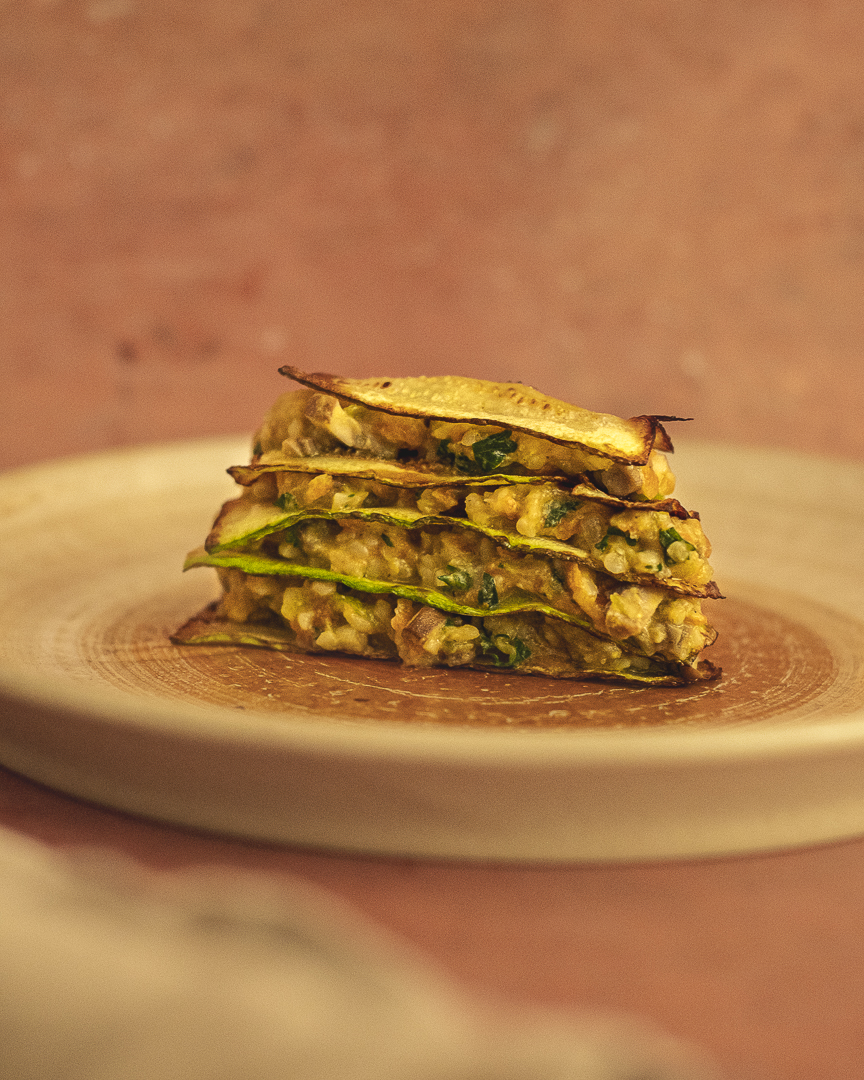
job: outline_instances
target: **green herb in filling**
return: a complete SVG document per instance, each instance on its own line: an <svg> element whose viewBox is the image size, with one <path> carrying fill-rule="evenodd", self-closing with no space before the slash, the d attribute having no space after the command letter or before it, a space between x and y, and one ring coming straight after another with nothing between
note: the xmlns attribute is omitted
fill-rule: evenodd
<svg viewBox="0 0 864 1080"><path fill-rule="evenodd" d="M482 576L482 583L478 591L478 595L477 599L478 607L485 608L490 608L498 605L499 600L494 578L485 571Z"/></svg>
<svg viewBox="0 0 864 1080"><path fill-rule="evenodd" d="M678 532L673 526L668 529L663 529L659 530L659 539L664 551L668 551L669 547L674 543L679 542L684 544L688 550L695 551L696 549L694 545L680 536Z"/></svg>
<svg viewBox="0 0 864 1080"><path fill-rule="evenodd" d="M595 545L595 549L604 552L607 550L610 538L614 536L623 538L629 546L633 547L637 546L639 541L629 536L626 532L615 526L609 526L606 534L600 542ZM670 531L674 532L674 529Z"/></svg>
<svg viewBox="0 0 864 1080"><path fill-rule="evenodd" d="M439 459L447 462L460 473L477 475L493 472L518 448L517 443L511 439L512 431L504 431L480 440L472 445L473 460L466 455L454 451L451 447L450 440L444 439L438 443L437 454Z"/></svg>
<svg viewBox="0 0 864 1080"><path fill-rule="evenodd" d="M518 666L531 656L531 651L521 638L498 634L491 637L481 632L478 643L483 655L483 659L496 667L505 668L514 668Z"/></svg>
<svg viewBox="0 0 864 1080"><path fill-rule="evenodd" d="M394 546L392 541L386 533L382 533L381 538L385 545L392 548Z"/></svg>
<svg viewBox="0 0 864 1080"><path fill-rule="evenodd" d="M283 510L287 512L295 511L299 509L299 505L294 495L288 491L279 496L276 500L277 505Z"/></svg>
<svg viewBox="0 0 864 1080"><path fill-rule="evenodd" d="M297 522L283 531L283 535L284 541L294 547L299 547L300 542L299 533L299 527L301 523Z"/></svg>
<svg viewBox="0 0 864 1080"><path fill-rule="evenodd" d="M472 585L473 579L471 575L463 569L451 565L447 565L447 575L439 575L437 579L440 582L446 587L457 592L464 592Z"/></svg>
<svg viewBox="0 0 864 1080"><path fill-rule="evenodd" d="M438 443L437 455L440 459L447 462L453 468L457 471L466 474L474 473L476 471L475 464L471 459L464 455L455 453L450 447L450 440L444 439Z"/></svg>
<svg viewBox="0 0 864 1080"><path fill-rule="evenodd" d="M472 449L475 461L484 472L492 472L497 468L513 453L517 450L517 443L511 439L512 431L505 431L487 437L473 444Z"/></svg>
<svg viewBox="0 0 864 1080"><path fill-rule="evenodd" d="M558 525L566 515L580 506L580 501L576 499L568 498L553 502L547 510L544 520L545 527L552 528Z"/></svg>

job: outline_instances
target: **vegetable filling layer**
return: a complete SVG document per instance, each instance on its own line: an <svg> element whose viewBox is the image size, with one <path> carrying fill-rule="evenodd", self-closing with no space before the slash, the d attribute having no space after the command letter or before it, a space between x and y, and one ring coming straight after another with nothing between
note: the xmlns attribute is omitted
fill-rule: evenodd
<svg viewBox="0 0 864 1080"><path fill-rule="evenodd" d="M271 524L318 512L363 516L376 509L404 510L457 527L472 525L495 534L509 534L509 546L528 548L547 554L568 556L609 575L632 582L659 583L692 595L717 595L708 558L711 548L697 517L688 514L673 500L655 506L636 504L605 495L583 483L567 490L558 484L528 480L499 486L438 483L424 488L396 486L398 467L391 467L393 482L385 484L363 477L284 471L258 473L237 471L248 484L244 498L233 504L217 525L211 542L218 545L243 543L262 527L261 505L272 510ZM406 515L393 515L394 523L405 524ZM553 541L544 547L542 540Z"/></svg>
<svg viewBox="0 0 864 1080"><path fill-rule="evenodd" d="M413 667L441 666L510 669L555 677L612 679L659 685L677 684L706 677L693 668L628 653L614 642L604 641L578 627L532 611L479 617L463 617L391 595L371 596L332 581L275 578L248 574L234 568L219 568L224 594L216 610L205 617L192 620L174 636L177 642L205 644L234 642L311 653L337 652L369 657L398 659Z"/></svg>
<svg viewBox="0 0 864 1080"><path fill-rule="evenodd" d="M407 530L359 521L305 521L269 538L262 547L290 563L330 570L350 582L361 579L417 586L445 595L466 608L494 611L498 606L519 603L553 609L567 620L618 641L627 641L631 650L687 663L714 639L697 600L668 594L662 589L617 582L575 562L516 553L498 545L486 536L454 531Z"/></svg>

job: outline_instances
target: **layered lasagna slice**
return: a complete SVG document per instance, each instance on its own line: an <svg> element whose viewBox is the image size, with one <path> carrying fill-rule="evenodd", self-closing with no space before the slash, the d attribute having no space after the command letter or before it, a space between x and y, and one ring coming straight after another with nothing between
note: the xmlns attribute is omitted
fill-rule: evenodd
<svg viewBox="0 0 864 1080"><path fill-rule="evenodd" d="M698 517L672 498L674 480L664 453L672 447L658 416L624 420L575 408L517 384L498 384L454 377L351 381L284 368L283 372L308 387L279 398L256 437L251 463L230 469L241 494L222 508L203 547L189 554L186 567L215 566L224 590L220 601L179 629L173 640L183 643L235 643L312 653L334 652L399 660L410 665L509 669L551 676L673 685L714 678L720 672L699 655L716 637L702 610L702 600L719 596L708 561L711 550Z"/></svg>

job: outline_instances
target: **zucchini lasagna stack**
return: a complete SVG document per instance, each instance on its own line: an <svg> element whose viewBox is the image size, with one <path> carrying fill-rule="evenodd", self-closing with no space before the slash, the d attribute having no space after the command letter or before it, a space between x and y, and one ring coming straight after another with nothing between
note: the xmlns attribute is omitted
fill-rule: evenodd
<svg viewBox="0 0 864 1080"><path fill-rule="evenodd" d="M229 469L242 493L223 507L203 547L189 554L185 567L216 567L223 589L222 599L191 620L172 639L183 644L235 643L306 653L339 653L400 660L407 665L502 669L560 677L674 686L717 677L719 670L699 655L716 637L701 609L702 599L719 596L707 559L711 551L697 516L671 497L675 481L663 452L672 450L660 416L625 419L587 411L549 398L526 386L450 377L351 380L284 367L280 371L306 388L279 398L257 434L251 463Z"/></svg>

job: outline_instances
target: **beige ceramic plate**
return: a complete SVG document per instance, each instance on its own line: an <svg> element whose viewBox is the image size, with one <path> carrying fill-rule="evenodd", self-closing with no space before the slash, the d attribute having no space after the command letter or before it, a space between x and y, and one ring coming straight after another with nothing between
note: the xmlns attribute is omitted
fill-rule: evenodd
<svg viewBox="0 0 864 1080"><path fill-rule="evenodd" d="M180 574L183 554L205 536L216 509L233 488L223 469L246 459L247 442L234 439L139 449L47 464L0 477L0 762L46 784L104 804L178 823L264 839L351 850L451 857L562 860L612 860L703 855L785 847L864 833L864 582L864 467L775 452L689 446L675 458L682 501L700 510L715 547L716 574L728 598L710 606L722 636L710 654L726 668L722 682L680 689L639 689L476 672L410 671L393 664L340 657L301 657L233 647L176 647L167 635L217 592L209 569Z"/></svg>

